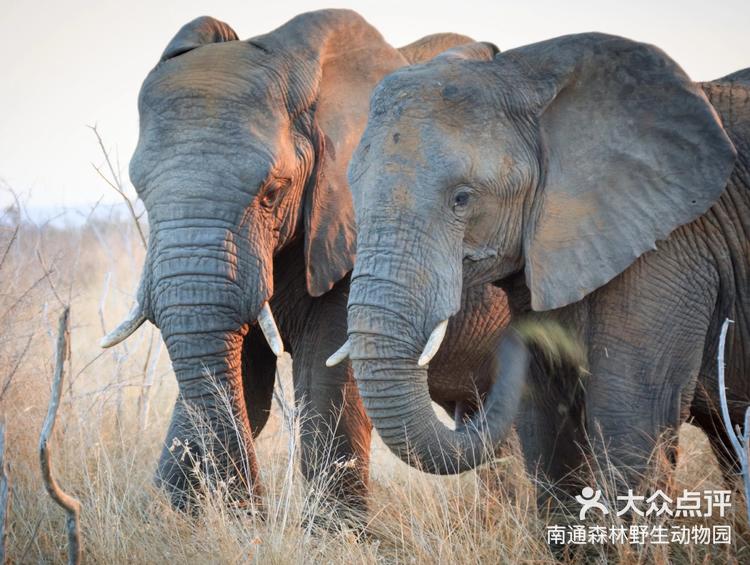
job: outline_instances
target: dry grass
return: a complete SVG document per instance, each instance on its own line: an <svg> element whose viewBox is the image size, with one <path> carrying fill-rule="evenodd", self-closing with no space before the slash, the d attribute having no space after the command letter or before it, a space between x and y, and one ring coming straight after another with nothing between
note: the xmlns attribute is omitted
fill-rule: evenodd
<svg viewBox="0 0 750 565"><path fill-rule="evenodd" d="M545 542L545 523L536 517L534 490L517 455L504 458L493 467L455 477L441 478L423 475L398 462L375 438L373 445L371 513L367 536L345 529L322 532L312 529L309 514L327 512L319 497L320 485L307 485L298 474L294 419L283 420L278 406L256 444L267 493L265 521L227 508L219 493L206 501L204 511L193 517L172 510L163 496L152 487L152 477L177 389L157 332L146 326L116 350L101 352L97 341L129 308L144 252L131 224L89 221L83 228L60 229L23 223L16 231L18 217L6 213L0 220L0 273L3 283L0 293L0 408L7 422L7 455L12 483L12 503L7 552L15 563L64 562L66 556L64 514L45 493L40 477L37 442L48 399L52 372L55 321L64 301L72 305L72 358L54 440L54 467L61 486L81 500L84 561L105 563L158 562L368 563L383 562L432 563L555 563L555 558ZM750 562L748 528L741 501L736 498L730 519L735 535L731 546L618 547L608 555L588 549L588 560L633 563L671 563ZM675 489L723 488L721 478L704 436L694 428L684 426ZM288 361L280 376L286 393L292 390ZM564 562L579 562L583 554L560 556Z"/></svg>

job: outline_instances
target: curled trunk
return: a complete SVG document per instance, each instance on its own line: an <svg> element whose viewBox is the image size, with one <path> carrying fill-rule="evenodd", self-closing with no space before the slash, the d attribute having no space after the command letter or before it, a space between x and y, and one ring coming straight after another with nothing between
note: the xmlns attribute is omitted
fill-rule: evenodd
<svg viewBox="0 0 750 565"><path fill-rule="evenodd" d="M471 420L452 430L441 422L433 410L428 388L426 367L419 367L417 361L427 337L418 322L426 317L418 310L407 312L386 306L367 302L367 297L400 295L405 296L406 292L394 287L391 281L369 279L366 289L361 280L353 282L350 296L349 315L349 332L351 343L351 358L360 393L367 413L386 445L404 461L427 472L438 474L455 474L474 468L493 455L497 446L507 437L518 407L528 363L527 352L519 337L511 331L503 338L496 357L497 377L481 411ZM468 378L457 374L456 380ZM418 325L412 325L408 320L415 320Z"/></svg>

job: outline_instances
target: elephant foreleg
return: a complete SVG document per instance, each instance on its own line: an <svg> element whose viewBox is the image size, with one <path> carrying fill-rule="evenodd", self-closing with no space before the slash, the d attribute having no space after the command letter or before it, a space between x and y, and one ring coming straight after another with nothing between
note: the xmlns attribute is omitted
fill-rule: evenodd
<svg viewBox="0 0 750 565"><path fill-rule="evenodd" d="M687 417L694 394L716 297L705 291L706 277L698 264L696 272L684 271L673 273L665 269L686 266L675 258L667 264L654 255L642 260L640 269L626 273L593 301L588 355L591 374L586 397L587 429L599 468L606 470L610 464L618 469L618 490L637 489L644 475L653 471L655 448L663 448L667 463L675 464L679 426ZM667 476L659 475L659 483L670 475L667 467ZM665 254L674 251L665 246Z"/></svg>
<svg viewBox="0 0 750 565"><path fill-rule="evenodd" d="M322 493L327 501L342 503L346 508L361 512L366 511L369 474L369 460L371 425L365 413L349 363L344 363L332 368L325 367L325 361L346 339L346 296L336 288L316 301L307 320L305 334L295 355L293 368L296 402L300 409L301 419L300 425L302 450L301 459L302 472L313 488Z"/></svg>

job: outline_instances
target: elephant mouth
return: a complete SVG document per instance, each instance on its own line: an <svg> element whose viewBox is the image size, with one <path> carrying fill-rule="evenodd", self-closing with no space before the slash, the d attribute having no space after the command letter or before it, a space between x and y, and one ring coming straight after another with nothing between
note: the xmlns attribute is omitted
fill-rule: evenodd
<svg viewBox="0 0 750 565"><path fill-rule="evenodd" d="M419 367L426 367L440 349L447 331L449 320L447 319L437 324L435 328L430 335L420 356L417 363ZM350 357L352 347L351 340L348 339L343 345L326 360L326 367L334 367Z"/></svg>
<svg viewBox="0 0 750 565"><path fill-rule="evenodd" d="M126 339L131 335L148 319L148 315L141 302L137 300L130 312L120 324L103 338L100 343L102 348L108 348L118 344ZM257 322L273 353L278 357L282 356L284 352L283 342L269 303L267 300L261 308L256 319Z"/></svg>

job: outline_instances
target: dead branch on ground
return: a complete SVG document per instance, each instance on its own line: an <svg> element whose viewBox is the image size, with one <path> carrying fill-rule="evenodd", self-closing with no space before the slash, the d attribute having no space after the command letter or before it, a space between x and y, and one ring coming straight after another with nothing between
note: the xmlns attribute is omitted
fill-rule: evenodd
<svg viewBox="0 0 750 565"><path fill-rule="evenodd" d="M47 414L41 431L39 448L43 482L48 492L54 501L66 511L66 522L68 538L68 563L80 563L81 555L79 518L80 510L80 502L62 490L53 475L51 464L51 449L49 443L50 438L53 432L62 393L65 362L70 359L70 344L69 337L70 327L69 316L70 308L66 305L59 319L56 353L55 369L50 400Z"/></svg>

